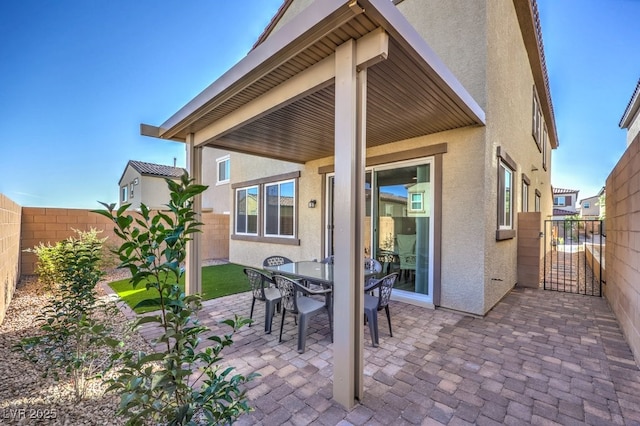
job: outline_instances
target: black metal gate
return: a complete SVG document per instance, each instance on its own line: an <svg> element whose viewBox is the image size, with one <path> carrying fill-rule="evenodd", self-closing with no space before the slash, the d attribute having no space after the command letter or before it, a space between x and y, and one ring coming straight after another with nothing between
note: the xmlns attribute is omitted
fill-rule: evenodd
<svg viewBox="0 0 640 426"><path fill-rule="evenodd" d="M598 220L569 219L565 220L545 220L544 243L545 250L543 282L545 290L575 293L596 296L602 296L602 283L605 239L602 234L603 228L602 221Z"/></svg>

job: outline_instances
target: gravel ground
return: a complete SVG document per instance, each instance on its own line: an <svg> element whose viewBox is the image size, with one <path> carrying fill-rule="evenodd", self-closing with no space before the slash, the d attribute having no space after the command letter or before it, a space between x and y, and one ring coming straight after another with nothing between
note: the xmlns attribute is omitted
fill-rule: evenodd
<svg viewBox="0 0 640 426"><path fill-rule="evenodd" d="M76 401L71 382L65 379L57 382L51 378L41 377L44 370L42 366L23 359L20 353L13 352L11 348L23 338L38 334L39 328L35 320L41 308L49 301L50 294L43 291L35 276L23 277L16 290L13 299L7 311L4 321L0 326L0 395L0 424L23 425L39 424L54 425L124 425L124 420L116 417L115 413L118 403L118 396L111 394L104 394L104 387L100 381L93 381L89 386L87 397L81 401ZM147 351L151 350L149 344L136 332L127 339L126 346ZM103 295L105 284L128 276L128 271L116 270L110 271L98 287ZM112 324L123 331L128 319L122 311L108 317ZM222 262L212 260L203 262L204 266Z"/></svg>

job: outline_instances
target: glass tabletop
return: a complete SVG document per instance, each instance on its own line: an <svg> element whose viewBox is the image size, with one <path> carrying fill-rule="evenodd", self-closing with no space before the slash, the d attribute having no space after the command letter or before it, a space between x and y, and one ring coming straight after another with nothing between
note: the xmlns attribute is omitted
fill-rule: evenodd
<svg viewBox="0 0 640 426"><path fill-rule="evenodd" d="M329 285L333 285L333 280L334 264L322 263L314 261L300 261L281 265L264 267L266 270L297 278L305 279L319 283L323 283ZM365 277L375 275L375 272L369 270L365 270Z"/></svg>
<svg viewBox="0 0 640 426"><path fill-rule="evenodd" d="M264 268L267 270L285 275L306 279L331 285L333 282L333 266L334 265L311 261L302 261L275 266L269 266Z"/></svg>

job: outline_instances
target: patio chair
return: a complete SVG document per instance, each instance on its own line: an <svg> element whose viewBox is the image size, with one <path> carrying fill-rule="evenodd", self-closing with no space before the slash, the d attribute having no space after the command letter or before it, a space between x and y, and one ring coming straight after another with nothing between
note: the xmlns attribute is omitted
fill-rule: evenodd
<svg viewBox="0 0 640 426"><path fill-rule="evenodd" d="M416 234L399 234L396 236L397 244L397 249L400 265L401 274L409 275L413 279L416 267L416 253L415 249L416 243Z"/></svg>
<svg viewBox="0 0 640 426"><path fill-rule="evenodd" d="M392 290L398 277L398 273L396 272L379 279L371 281L365 286L364 307L365 314L369 327L373 346L377 347L379 343L378 318L377 311L385 310L388 321L390 336L393 337L392 330L389 307L389 303ZM368 294L377 289L378 296Z"/></svg>
<svg viewBox="0 0 640 426"><path fill-rule="evenodd" d="M293 263L293 261L283 256L275 255L274 256L270 256L264 259L263 263L263 267L272 266L278 266L289 263Z"/></svg>
<svg viewBox="0 0 640 426"><path fill-rule="evenodd" d="M331 255L321 260L320 263L329 264L334 264L334 255Z"/></svg>
<svg viewBox="0 0 640 426"><path fill-rule="evenodd" d="M272 328L272 320L275 313L275 308L281 303L281 295L279 290L275 287L275 283L270 276L260 271L250 268L244 268L244 272L247 276L250 284L253 296L250 313L250 320L252 317L256 299L265 302L265 333L270 335ZM250 322L249 327L252 326Z"/></svg>
<svg viewBox="0 0 640 426"><path fill-rule="evenodd" d="M287 312L293 313L297 317L298 336L297 349L299 353L304 353L306 344L307 330L309 319L314 316L323 309L327 309L331 338L332 343L333 339L332 315L330 307L321 301L314 299L308 296L315 295L325 295L333 291L329 288L320 290L312 290L306 287L299 282L280 275L275 275L274 279L281 294L282 300L282 317L280 331L279 342L282 342L282 336L285 317Z"/></svg>
<svg viewBox="0 0 640 426"><path fill-rule="evenodd" d="M364 263L364 269L375 274L371 276L365 281L365 287L372 281L377 279L383 268L381 262L375 259L371 258L365 258Z"/></svg>

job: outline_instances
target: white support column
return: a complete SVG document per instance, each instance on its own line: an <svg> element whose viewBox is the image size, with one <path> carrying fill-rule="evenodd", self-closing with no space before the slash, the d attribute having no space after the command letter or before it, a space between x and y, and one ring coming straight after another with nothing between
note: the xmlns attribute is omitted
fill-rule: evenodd
<svg viewBox="0 0 640 426"><path fill-rule="evenodd" d="M201 233L190 234L191 241L187 242L187 252L185 270L185 294L189 295L202 292L202 271L201 252L200 248L201 244ZM195 180L195 184L202 184L202 147L196 147L194 141L195 141L194 134L192 133L187 136L186 150L187 168L190 178ZM196 220L200 221L202 216L202 209L201 194L194 196L193 203L193 208L196 215Z"/></svg>
<svg viewBox="0 0 640 426"><path fill-rule="evenodd" d="M363 366L363 312L364 251L363 244L365 155L366 71L361 72L359 80L356 68L356 42L350 39L336 49L335 105L335 164L334 241L335 253L334 276L334 367L333 398L347 409L353 408L356 399L361 399L363 394L362 370Z"/></svg>

